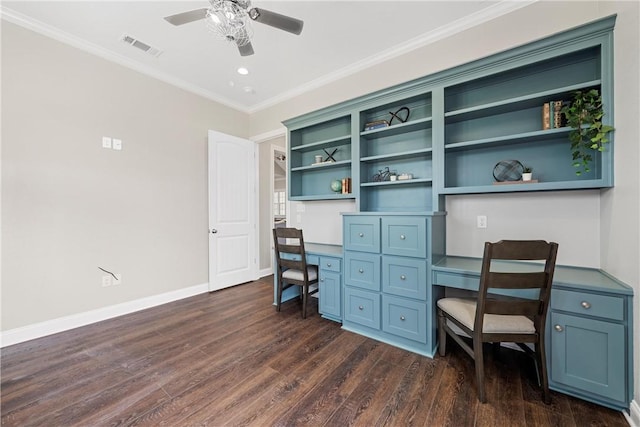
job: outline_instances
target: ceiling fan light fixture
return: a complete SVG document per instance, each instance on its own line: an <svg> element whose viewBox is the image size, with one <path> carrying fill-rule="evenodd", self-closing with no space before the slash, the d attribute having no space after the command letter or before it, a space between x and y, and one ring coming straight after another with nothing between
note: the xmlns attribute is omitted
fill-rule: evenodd
<svg viewBox="0 0 640 427"><path fill-rule="evenodd" d="M205 20L207 28L219 38L231 42L240 46L244 46L250 42L253 32L247 21L242 19L242 13L230 14L229 9L216 9L213 7L207 11Z"/></svg>

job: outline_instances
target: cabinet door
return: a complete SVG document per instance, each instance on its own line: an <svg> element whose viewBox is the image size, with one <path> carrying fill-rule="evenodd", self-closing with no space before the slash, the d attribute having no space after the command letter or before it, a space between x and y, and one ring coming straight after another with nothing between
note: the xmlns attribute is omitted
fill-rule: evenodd
<svg viewBox="0 0 640 427"><path fill-rule="evenodd" d="M360 324L375 329L380 329L380 296L378 293L362 291L346 287L345 290L345 320Z"/></svg>
<svg viewBox="0 0 640 427"><path fill-rule="evenodd" d="M380 249L380 218L375 216L368 217L364 216L345 216L344 221L344 249L350 251L359 251L375 253L379 253Z"/></svg>
<svg viewBox="0 0 640 427"><path fill-rule="evenodd" d="M380 256L376 254L372 254L353 252L345 252L345 284L369 290L380 291Z"/></svg>
<svg viewBox="0 0 640 427"><path fill-rule="evenodd" d="M422 300L426 300L427 294L427 262L423 259L419 259L390 256L383 256L382 263L382 290L387 293Z"/></svg>
<svg viewBox="0 0 640 427"><path fill-rule="evenodd" d="M319 287L319 310L321 314L340 319L341 317L341 274L336 272L325 270L320 270Z"/></svg>
<svg viewBox="0 0 640 427"><path fill-rule="evenodd" d="M382 254L425 258L427 254L427 250L426 246L427 238L426 217L415 217L392 216L388 217L382 217Z"/></svg>
<svg viewBox="0 0 640 427"><path fill-rule="evenodd" d="M427 323L426 304L423 302L412 301L386 295L383 295L382 306L382 329L386 332L423 343L427 343Z"/></svg>
<svg viewBox="0 0 640 427"><path fill-rule="evenodd" d="M625 371L626 362L625 331L624 325L552 312L550 330L551 353L550 379L555 382L563 384L583 391L592 394L623 402L625 401L626 380Z"/></svg>

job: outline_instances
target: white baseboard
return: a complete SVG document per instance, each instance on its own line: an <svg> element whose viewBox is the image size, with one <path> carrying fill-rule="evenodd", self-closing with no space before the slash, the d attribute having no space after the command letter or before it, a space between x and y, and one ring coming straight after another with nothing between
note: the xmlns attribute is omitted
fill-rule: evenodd
<svg viewBox="0 0 640 427"><path fill-rule="evenodd" d="M630 407L630 413L622 412L629 423L630 427L640 427L640 404L636 400L632 400Z"/></svg>
<svg viewBox="0 0 640 427"><path fill-rule="evenodd" d="M270 268L265 269L259 270L258 274L260 278L268 276L273 274L273 270Z"/></svg>
<svg viewBox="0 0 640 427"><path fill-rule="evenodd" d="M196 295L208 292L208 283L198 285L135 300L76 314L0 332L0 348L68 330L138 311Z"/></svg>

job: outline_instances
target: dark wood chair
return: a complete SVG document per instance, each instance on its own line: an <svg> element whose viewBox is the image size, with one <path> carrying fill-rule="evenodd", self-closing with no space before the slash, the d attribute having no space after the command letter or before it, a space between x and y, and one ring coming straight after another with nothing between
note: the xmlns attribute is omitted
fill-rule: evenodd
<svg viewBox="0 0 640 427"><path fill-rule="evenodd" d="M277 311L280 311L283 290L293 286L300 286L303 305L302 310L302 317L306 318L307 305L309 296L317 292L317 288L310 291L309 286L318 283L318 275L317 266L311 265L307 265L306 260L303 235L303 231L295 228L273 228L273 236L275 248L277 282L278 280L276 303Z"/></svg>
<svg viewBox="0 0 640 427"><path fill-rule="evenodd" d="M447 335L451 336L475 361L476 381L478 398L482 403L486 402L484 378L483 343L492 343L498 347L500 342L514 342L529 354L533 354L545 404L551 403L547 375L545 341L545 325L558 247L557 243L541 241L525 241L503 240L496 243L485 242L481 272L480 285L477 298L442 298L437 303L439 347L439 355L445 356ZM539 291L538 297L533 299L513 298L497 295L507 289ZM501 263L501 266L492 264L494 260L511 260L544 261L544 265L537 263ZM471 338L471 346L459 335L460 329ZM459 328L458 334L450 327L450 322ZM534 343L534 351L524 343ZM489 293L490 288L496 290L494 294Z"/></svg>

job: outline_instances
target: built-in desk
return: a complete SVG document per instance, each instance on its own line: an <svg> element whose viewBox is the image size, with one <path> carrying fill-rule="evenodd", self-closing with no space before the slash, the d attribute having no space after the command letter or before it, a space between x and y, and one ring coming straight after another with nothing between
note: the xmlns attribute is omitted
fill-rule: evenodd
<svg viewBox="0 0 640 427"><path fill-rule="evenodd" d="M328 319L341 322L342 318L342 265L343 249L341 245L335 245L305 242L305 246L306 260L308 264L318 266L319 280L319 290L318 294L319 300L319 311L322 316ZM296 286L292 286L284 291L282 297L283 302L295 298L299 296L300 288ZM274 304L277 297L277 275L274 273Z"/></svg>
<svg viewBox="0 0 640 427"><path fill-rule="evenodd" d="M628 409L633 393L632 289L602 270L558 265L555 270L546 335L550 388L617 409ZM449 288L478 291L482 259L477 258L446 256L432 266L432 283L435 295L443 296ZM531 264L519 262L496 262L496 271L531 271Z"/></svg>

